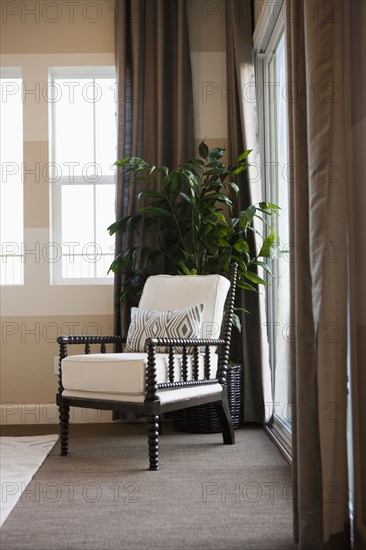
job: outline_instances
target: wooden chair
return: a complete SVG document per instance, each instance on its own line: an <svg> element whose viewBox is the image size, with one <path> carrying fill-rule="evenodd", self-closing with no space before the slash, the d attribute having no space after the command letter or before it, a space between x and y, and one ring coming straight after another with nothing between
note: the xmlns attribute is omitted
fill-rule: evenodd
<svg viewBox="0 0 366 550"><path fill-rule="evenodd" d="M131 311L134 315L127 336L61 336L57 339L59 346L59 389L56 400L59 408L61 456L69 456L69 412L70 406L134 413L148 418L148 436L149 470L158 470L159 414L207 403L213 403L222 427L223 443L234 444L235 438L227 399L226 376L230 345L237 275L237 265L233 264L229 280L219 275L175 276L160 275L149 277L145 284L138 308ZM84 355L68 355L69 344L84 346ZM100 345L100 353L90 354L92 344ZM107 344L113 344L113 353L107 353Z"/></svg>

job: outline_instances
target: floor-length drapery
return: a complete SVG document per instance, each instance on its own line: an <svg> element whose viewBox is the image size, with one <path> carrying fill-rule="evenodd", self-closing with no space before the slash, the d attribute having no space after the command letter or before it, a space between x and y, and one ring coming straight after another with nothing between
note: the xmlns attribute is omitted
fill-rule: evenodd
<svg viewBox="0 0 366 550"><path fill-rule="evenodd" d="M348 48L347 95L348 99L349 135L347 153L349 160L349 179L352 184L348 186L349 246L349 342L351 393L352 404L349 412L353 420L353 449L351 463L354 467L351 489L353 509L354 545L355 550L366 550L366 402L365 398L366 382L366 217L366 65L366 3L361 0L351 0L348 12L348 27L350 35Z"/></svg>
<svg viewBox="0 0 366 550"><path fill-rule="evenodd" d="M352 57L357 55L365 66L365 49L352 50L350 45L356 29L354 25L361 15L363 2L345 2L337 0L328 5L329 13L321 2L286 2L286 34L288 61L288 87L290 186L291 282L291 317L297 336L292 339L293 421L293 451L295 535L301 549L348 549L350 544L349 533L347 442L347 362L350 358L350 375L356 367L350 353L349 336L353 329L347 322L350 307L352 313L354 304L349 299L359 287L360 297L364 296L355 263L355 236L361 227L354 219L357 197L365 197L361 190L365 184L355 167L358 163L351 146L355 136L349 109L360 114L359 122L364 121L365 90L357 95L356 90L360 85L359 77L352 69ZM364 263L365 251L357 250ZM359 16L355 18L351 11L359 10ZM359 34L359 47L363 43Z"/></svg>
<svg viewBox="0 0 366 550"><path fill-rule="evenodd" d="M259 145L256 115L255 81L252 36L252 4L250 0L225 0L227 80L227 91L228 163L233 164L240 153L247 149L253 149L248 160L254 166L259 166ZM250 314L242 315L242 334L233 334L233 346L237 356L244 364L243 418L245 422L258 422L269 421L272 409L271 376L268 358L268 346L262 337L264 310L263 295L241 291L239 306L249 310ZM263 200L258 172L251 168L240 176L239 210L243 210L251 204Z"/></svg>
<svg viewBox="0 0 366 550"><path fill-rule="evenodd" d="M181 162L194 156L194 125L192 83L186 7L186 0L138 0L116 0L115 9L115 40L118 93L117 125L118 131L118 158L129 156L138 156L155 165L165 165L173 169ZM116 204L116 219L135 211L136 207L137 190L129 187L128 180L118 173ZM127 307L119 302L122 281L119 272L115 278L115 334L125 334L128 321ZM116 255L120 253L124 245L119 235L116 235Z"/></svg>

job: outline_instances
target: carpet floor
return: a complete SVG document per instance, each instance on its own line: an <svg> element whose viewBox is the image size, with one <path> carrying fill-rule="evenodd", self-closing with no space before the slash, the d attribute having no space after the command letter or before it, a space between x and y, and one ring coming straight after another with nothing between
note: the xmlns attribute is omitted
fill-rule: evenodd
<svg viewBox="0 0 366 550"><path fill-rule="evenodd" d="M290 467L263 430L257 427L243 427L236 431L236 445L224 446L220 434L201 435L177 433L169 423L163 425L164 431L160 438L160 472L147 472L147 447L146 428L144 424L115 423L92 425L71 425L70 457L60 457L58 443L35 475L0 531L1 550L142 550L146 548L153 550L252 550L293 550L297 547L292 541L292 504ZM8 427L3 435L30 435L29 427ZM56 433L55 426L38 426L38 433Z"/></svg>

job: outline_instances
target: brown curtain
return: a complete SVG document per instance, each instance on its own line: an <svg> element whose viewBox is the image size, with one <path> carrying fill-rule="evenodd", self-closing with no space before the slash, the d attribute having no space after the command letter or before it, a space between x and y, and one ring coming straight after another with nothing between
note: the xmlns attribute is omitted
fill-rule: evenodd
<svg viewBox="0 0 366 550"><path fill-rule="evenodd" d="M347 142L349 184L347 189L348 199L349 231L349 290L350 302L349 337L351 366L350 372L352 405L349 409L353 419L353 455L352 460L354 467L353 480L351 484L353 499L354 532L355 550L366 550L366 401L365 397L366 383L366 215L366 45L366 3L362 0L351 0L348 11L348 26L350 34L348 57L349 61L348 67L349 77L347 85L350 127Z"/></svg>
<svg viewBox="0 0 366 550"><path fill-rule="evenodd" d="M179 163L194 156L194 125L192 84L186 6L186 0L117 0L115 7L115 37L116 63L118 86L118 158L129 156L138 156L151 163L175 168ZM127 180L118 173L116 205L116 219L135 211L136 205L137 189L130 188ZM115 279L115 334L126 334L129 314L128 307L119 302L122 281L118 273ZM120 253L124 245L117 235L116 242L116 254Z"/></svg>
<svg viewBox="0 0 366 550"><path fill-rule="evenodd" d="M365 2L336 0L328 4L302 0L298 2L286 1L286 32L288 63L288 83L290 187L290 226L292 246L291 279L291 313L297 336L293 338L291 363L292 367L294 417L292 422L293 438L294 505L295 535L302 549L346 549L350 547L349 530L347 448L347 359L352 377L360 370L361 357L357 366L347 330L356 344L357 315L355 292L365 299L364 284L358 276L355 257L357 229L362 227L354 218L359 207L356 200L365 199L363 174L352 146L356 135L352 118L356 113L365 133L365 80L360 94L360 77L365 66L365 43L358 22L365 19ZM357 250L358 261L364 261L365 251ZM358 33L358 48L354 48L355 33ZM348 325L349 311L355 324ZM359 333L358 344L361 351Z"/></svg>
<svg viewBox="0 0 366 550"><path fill-rule="evenodd" d="M250 90L255 89L255 81L252 38L253 32L252 2L248 0L226 0L225 5L227 69L227 97L228 163L233 163L240 153L247 149L253 149L248 160L255 166L259 166L259 142L257 132L257 125L255 97L250 97ZM268 421L271 415L268 405L272 400L271 389L271 378L265 345L261 337L262 317L262 309L259 295L249 292L241 292L236 306L246 308L251 314L242 315L242 334L233 333L232 356L244 363L244 375L243 418L245 422L259 422ZM265 199L261 195L257 172L252 173L250 169L242 174L239 181L240 190L238 209L242 210L251 204Z"/></svg>

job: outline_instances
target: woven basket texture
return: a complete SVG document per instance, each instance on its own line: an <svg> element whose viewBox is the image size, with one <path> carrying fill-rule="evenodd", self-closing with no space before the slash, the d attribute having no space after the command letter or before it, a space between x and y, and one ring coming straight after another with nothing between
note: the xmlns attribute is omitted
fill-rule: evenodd
<svg viewBox="0 0 366 550"><path fill-rule="evenodd" d="M179 431L193 433L214 433L221 432L221 428L213 403L201 405L184 409L170 413L175 429ZM227 383L228 401L234 429L239 428L241 407L241 379L242 365L235 365L228 368L227 373Z"/></svg>

